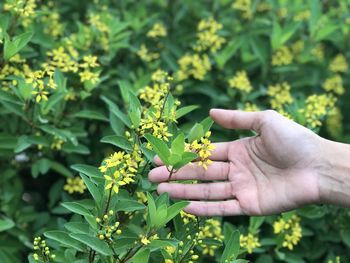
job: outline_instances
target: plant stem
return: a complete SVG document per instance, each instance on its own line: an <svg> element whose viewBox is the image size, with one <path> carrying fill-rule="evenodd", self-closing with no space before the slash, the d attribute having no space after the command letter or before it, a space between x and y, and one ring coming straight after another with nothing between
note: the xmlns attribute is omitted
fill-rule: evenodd
<svg viewBox="0 0 350 263"><path fill-rule="evenodd" d="M174 167L172 167L169 173L168 180L169 182L171 178L171 177L175 171Z"/></svg>

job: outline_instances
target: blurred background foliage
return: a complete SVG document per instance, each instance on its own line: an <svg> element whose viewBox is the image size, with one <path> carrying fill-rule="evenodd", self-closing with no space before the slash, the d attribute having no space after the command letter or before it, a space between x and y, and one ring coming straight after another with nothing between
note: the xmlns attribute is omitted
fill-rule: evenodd
<svg viewBox="0 0 350 263"><path fill-rule="evenodd" d="M183 105L198 105L198 108L180 120L178 124L185 133L197 122L207 117L210 107L250 110L274 109L329 139L350 143L350 110L349 75L350 1L320 0L268 0L156 1L111 1L107 0L75 1L4 0L0 4L0 163L1 167L0 186L0 262L21 262L32 249L33 237L47 230L61 228L68 218L69 211L60 206L61 202L89 198L86 187L71 166L78 163L99 166L104 157L114 151L112 146L99 142L103 136L124 133L118 117L111 113L102 96L124 109L128 90L137 93L149 84L152 73L159 69L169 72L174 78L172 93ZM220 219L241 232L241 257L256 262L350 262L350 215L348 210L329 206L310 206L288 214L260 218L236 217ZM212 131L212 141L228 141L251 134L247 132L225 130L214 125ZM201 250L199 262L219 262L221 250Z"/></svg>

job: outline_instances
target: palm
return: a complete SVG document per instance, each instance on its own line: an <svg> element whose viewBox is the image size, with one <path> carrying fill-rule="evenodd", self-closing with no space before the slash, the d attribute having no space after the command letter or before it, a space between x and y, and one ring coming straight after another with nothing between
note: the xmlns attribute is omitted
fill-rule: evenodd
<svg viewBox="0 0 350 263"><path fill-rule="evenodd" d="M226 143L217 143L211 158L213 162L206 171L196 165L188 165L173 175L173 180L179 180L198 179L210 182L195 184L165 183L159 184L158 192L168 192L171 197L198 201L192 201L186 211L199 215L236 215L240 214L255 215L271 214L292 209L304 204L314 202L318 194L315 172L315 153L317 153L317 135L303 127L275 113L271 113L258 123L252 123L246 127L256 130L260 135ZM156 182L161 182L165 180L167 172L163 165L151 171L150 179ZM246 128L239 122L233 122L218 118L217 122L227 128Z"/></svg>

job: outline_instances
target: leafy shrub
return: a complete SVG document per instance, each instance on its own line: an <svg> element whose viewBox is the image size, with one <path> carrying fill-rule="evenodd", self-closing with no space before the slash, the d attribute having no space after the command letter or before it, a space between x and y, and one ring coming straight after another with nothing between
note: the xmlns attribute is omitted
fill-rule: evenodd
<svg viewBox="0 0 350 263"><path fill-rule="evenodd" d="M5 0L1 2L0 27L0 109L1 115L0 140L1 172L0 183L0 262L22 262L25 257L31 262L245 262L336 262L349 260L350 233L349 214L348 210L327 206L311 206L279 215L266 217L198 218L182 211L188 202L170 200L166 194L159 196L155 193L156 186L146 179L156 153L169 168L169 178L177 170L198 157L204 170L210 163L211 141L227 141L248 135L243 132L231 132L213 125L210 139L212 122L206 115L210 107L236 108L252 111L271 108L325 136L349 143L349 116L341 113L349 112L348 75L348 51L350 8L348 1L260 1L256 0L180 1L110 1L106 0L72 1Z"/></svg>

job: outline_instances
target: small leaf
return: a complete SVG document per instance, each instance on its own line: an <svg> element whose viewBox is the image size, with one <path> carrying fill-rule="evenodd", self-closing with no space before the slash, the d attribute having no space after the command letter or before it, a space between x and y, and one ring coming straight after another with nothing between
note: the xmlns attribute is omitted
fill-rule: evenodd
<svg viewBox="0 0 350 263"><path fill-rule="evenodd" d="M168 159L170 152L166 143L163 141L149 134L145 134L144 136L149 142L152 146L153 149L162 161L167 165L169 164Z"/></svg>
<svg viewBox="0 0 350 263"><path fill-rule="evenodd" d="M186 153L183 153L181 161L180 161L175 164L174 165L174 169L179 169L189 163L199 157L198 156L196 153L188 152L184 152Z"/></svg>
<svg viewBox="0 0 350 263"><path fill-rule="evenodd" d="M204 136L204 131L203 126L202 124L196 123L192 128L190 131L189 136L188 134L188 139L190 143L196 140L200 140L199 139Z"/></svg>
<svg viewBox="0 0 350 263"><path fill-rule="evenodd" d="M104 121L108 121L108 118L102 113L97 111L89 110L82 110L72 115L72 117L87 119L97 120Z"/></svg>
<svg viewBox="0 0 350 263"><path fill-rule="evenodd" d="M15 225L15 223L10 218L2 216L1 218L0 216L0 232L13 228Z"/></svg>
<svg viewBox="0 0 350 263"><path fill-rule="evenodd" d="M32 37L33 36L33 32L29 31L18 36L14 37L12 41L10 39L8 36L5 36L4 51L4 59L7 60L8 60L15 55L22 49L25 47Z"/></svg>
<svg viewBox="0 0 350 263"><path fill-rule="evenodd" d="M148 211L149 223L150 226L154 226L156 224L154 223L156 220L156 211L157 211L155 203L153 198L151 194L147 192L148 207Z"/></svg>
<svg viewBox="0 0 350 263"><path fill-rule="evenodd" d="M188 201L179 201L181 202L177 202L169 207L168 206L167 212L167 216L165 224L171 220L178 214L179 214L181 210L185 208L189 203Z"/></svg>
<svg viewBox="0 0 350 263"><path fill-rule="evenodd" d="M231 262L237 257L239 252L240 246L240 234L238 230L236 230L227 238L225 235L225 240L229 240L227 241L229 242L225 243L225 248L221 257L220 262L220 263Z"/></svg>
<svg viewBox="0 0 350 263"><path fill-rule="evenodd" d="M100 240L96 237L91 236L87 234L71 233L69 236L83 243L91 248L96 251L96 252L106 256L112 255L112 252L106 243Z"/></svg>
<svg viewBox="0 0 350 263"><path fill-rule="evenodd" d="M76 171L84 174L90 177L102 178L102 175L98 168L95 167L90 165L82 164L74 164L76 165L72 165L71 168Z"/></svg>
<svg viewBox="0 0 350 263"><path fill-rule="evenodd" d="M148 249L145 249L141 250L137 253L135 254L131 260L132 263L147 263L149 262L150 250Z"/></svg>
<svg viewBox="0 0 350 263"><path fill-rule="evenodd" d="M68 233L63 231L48 231L44 233L44 236L48 238L56 241L66 246L71 247L79 251L84 251L85 247L79 242L71 237L70 237Z"/></svg>
<svg viewBox="0 0 350 263"><path fill-rule="evenodd" d="M61 203L61 205L70 211L77 214L84 215L91 215L89 211L90 210L88 210L80 204L75 202L63 202L65 203Z"/></svg>
<svg viewBox="0 0 350 263"><path fill-rule="evenodd" d="M95 201L97 207L100 208L101 208L100 205L102 202L102 194L98 187L86 176L84 174L80 173L80 177L82 178L90 193Z"/></svg>
<svg viewBox="0 0 350 263"><path fill-rule="evenodd" d="M200 107L197 105L189 105L191 106L186 106L178 109L177 111L176 109L176 119L178 119L192 111Z"/></svg>
<svg viewBox="0 0 350 263"><path fill-rule="evenodd" d="M185 134L181 133L172 141L171 146L171 153L182 156L181 155L183 154L185 146L185 140L184 135Z"/></svg>
<svg viewBox="0 0 350 263"><path fill-rule="evenodd" d="M132 151L133 149L133 147L131 143L125 137L116 135L112 135L110 136L106 136L101 139L101 142L106 143L108 143L116 146L120 148L125 150Z"/></svg>

